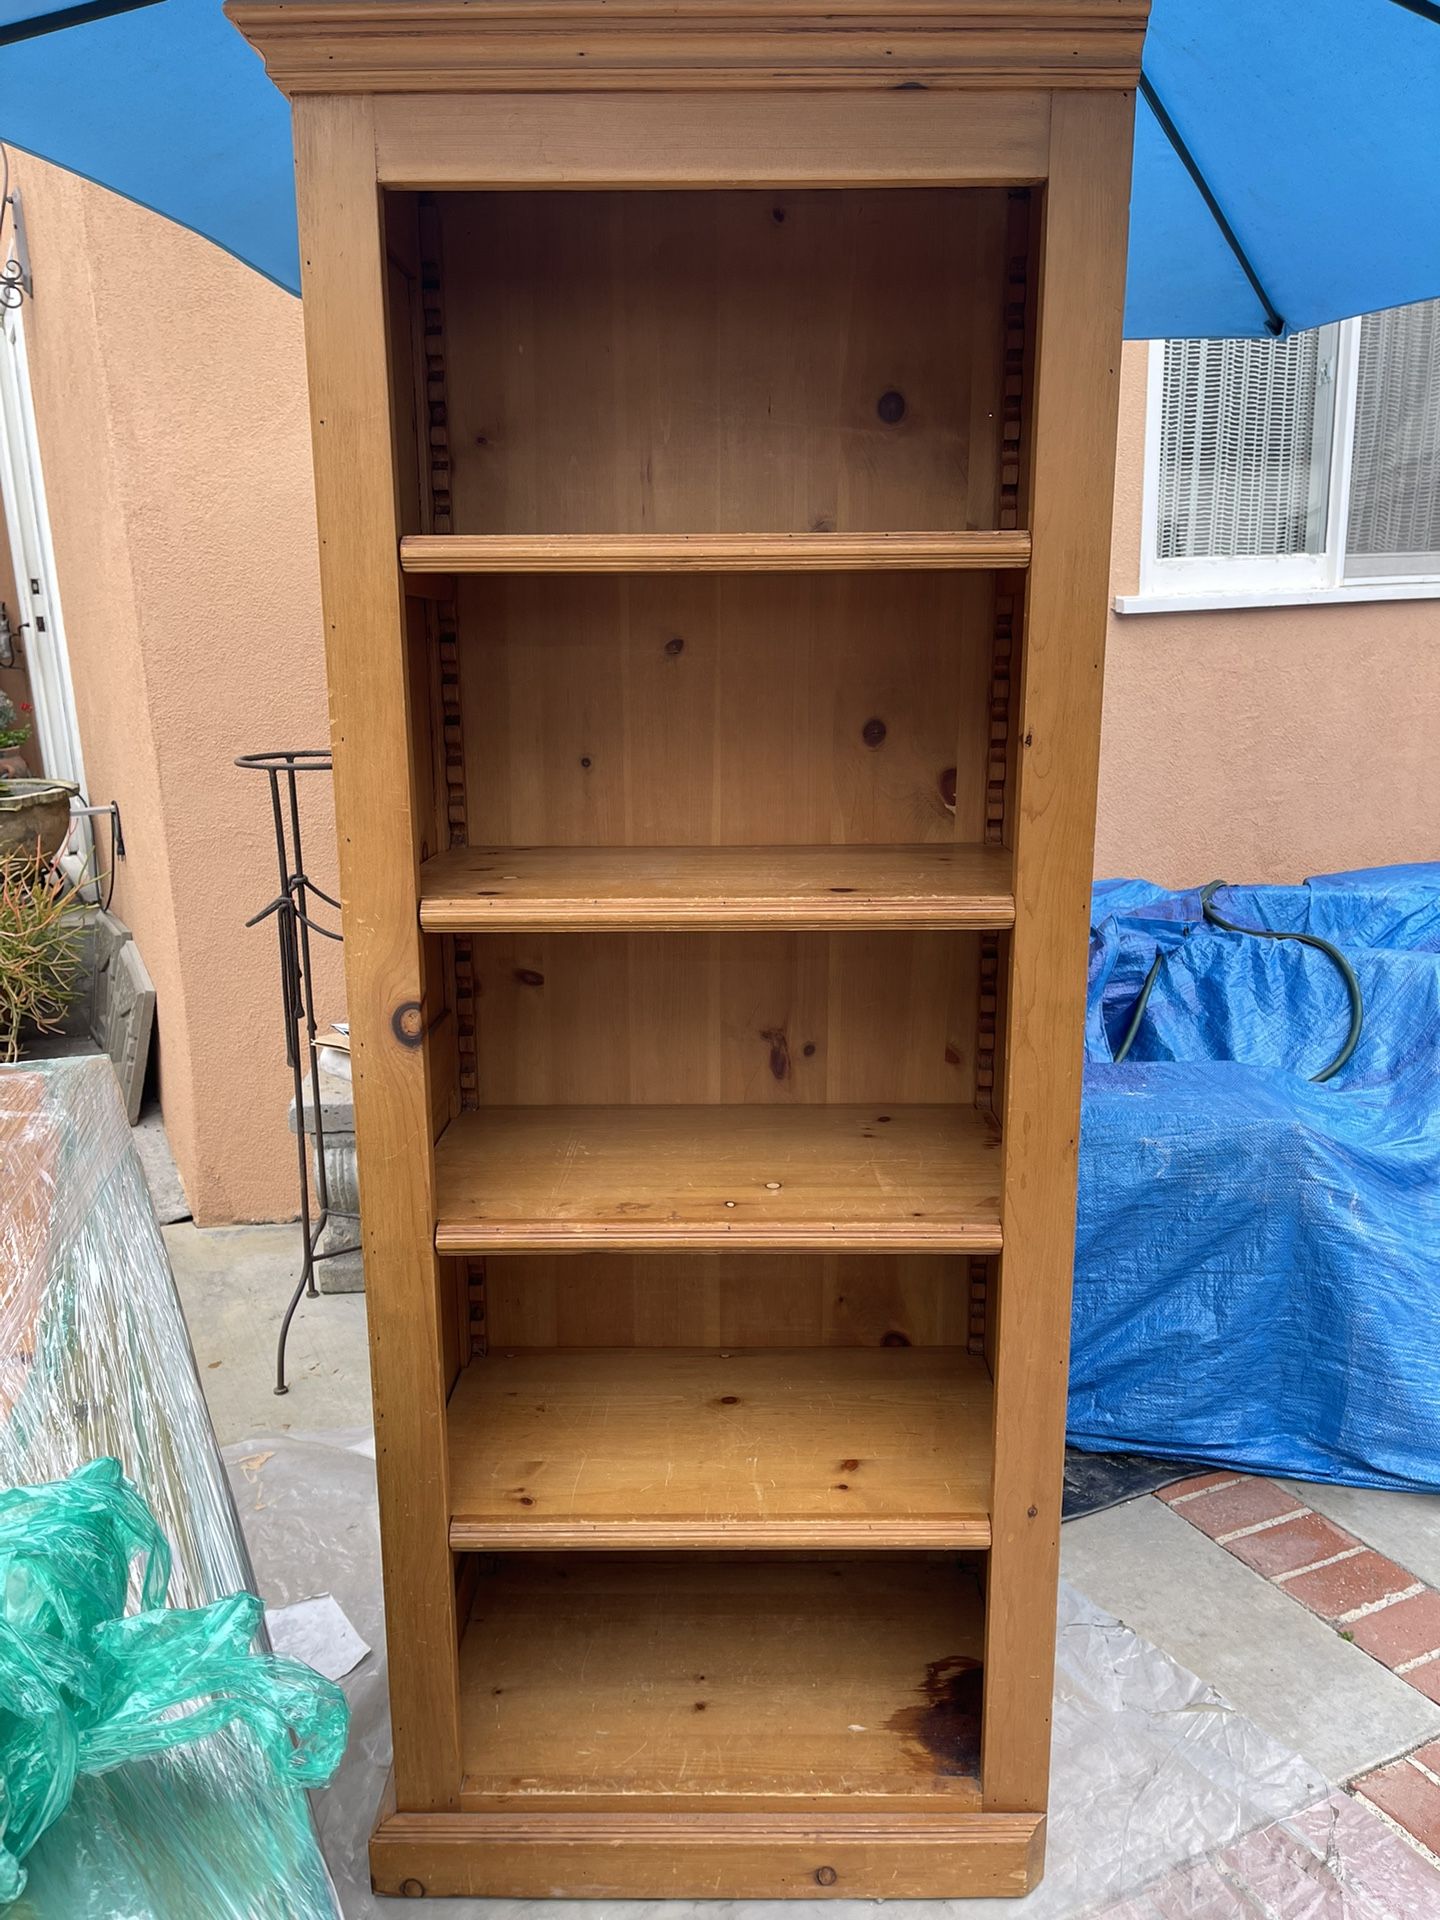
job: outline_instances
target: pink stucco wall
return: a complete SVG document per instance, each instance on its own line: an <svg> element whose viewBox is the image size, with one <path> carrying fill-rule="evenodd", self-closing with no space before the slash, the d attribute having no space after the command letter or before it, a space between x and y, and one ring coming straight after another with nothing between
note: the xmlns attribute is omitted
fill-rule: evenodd
<svg viewBox="0 0 1440 1920"><path fill-rule="evenodd" d="M1440 859L1440 760L1435 739L1440 706L1440 601L1418 599L1348 605L1111 616L1108 632L1096 869L1102 875L1140 875L1165 884L1202 883L1211 879L1284 883L1315 873L1396 862ZM1112 563L1112 591L1132 594L1138 589L1146 346L1125 348Z"/></svg>
<svg viewBox="0 0 1440 1920"><path fill-rule="evenodd" d="M204 242L88 183L17 155L36 292L24 315L64 621L92 801L119 800L129 858L116 869L115 909L131 928L158 990L160 1090L166 1124L193 1212L204 1223L293 1215L296 1203L272 925L247 933L242 921L274 894L276 881L267 798L259 778L231 766L238 752L328 742L300 304ZM334 826L326 780L312 800L310 850L321 881L334 891ZM343 1010L338 962L322 951L322 1004L332 1016Z"/></svg>

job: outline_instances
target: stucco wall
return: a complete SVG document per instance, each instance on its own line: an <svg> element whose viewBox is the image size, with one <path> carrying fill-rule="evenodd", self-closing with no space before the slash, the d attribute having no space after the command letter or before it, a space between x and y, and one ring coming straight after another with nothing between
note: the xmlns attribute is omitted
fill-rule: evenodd
<svg viewBox="0 0 1440 1920"><path fill-rule="evenodd" d="M59 584L91 800L120 802L129 858L116 869L115 909L131 928L157 987L160 1089L166 1123L193 1213L202 1223L293 1216L296 1203L272 922L247 933L242 922L276 891L268 799L260 776L233 768L236 753L328 741L300 304L202 241L80 179L18 155L36 292L24 316ZM334 892L334 818L324 778L313 780L309 814L311 871ZM337 948L320 952L321 1011L343 1012Z"/></svg>
<svg viewBox="0 0 1440 1920"><path fill-rule="evenodd" d="M1290 882L1318 872L1440 857L1440 759L1435 736L1440 707L1440 600L1409 600L1333 606L1111 616L1108 634L1096 871L1105 875L1140 875L1168 885L1210 881ZM1125 348L1112 563L1114 593L1138 590L1146 346Z"/></svg>

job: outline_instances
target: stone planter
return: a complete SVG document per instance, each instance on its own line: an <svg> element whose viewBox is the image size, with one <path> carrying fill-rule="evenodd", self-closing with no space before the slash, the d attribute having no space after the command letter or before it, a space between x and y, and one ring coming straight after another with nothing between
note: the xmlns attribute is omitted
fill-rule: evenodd
<svg viewBox="0 0 1440 1920"><path fill-rule="evenodd" d="M23 778L0 782L0 861L33 856L38 841L42 857L52 859L64 843L70 828L70 798L79 791L73 784L40 778Z"/></svg>

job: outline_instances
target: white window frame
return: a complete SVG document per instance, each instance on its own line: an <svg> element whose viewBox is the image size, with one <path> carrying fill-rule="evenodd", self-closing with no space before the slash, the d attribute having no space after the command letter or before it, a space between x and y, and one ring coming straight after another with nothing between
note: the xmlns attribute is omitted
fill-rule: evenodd
<svg viewBox="0 0 1440 1920"><path fill-rule="evenodd" d="M1359 317L1322 329L1321 359L1330 365L1331 452L1325 535L1322 551L1312 554L1160 559L1157 544L1165 359L1164 342L1151 342L1148 357L1139 593L1114 597L1115 612L1131 614L1440 598L1440 573L1345 578L1350 482L1361 323Z"/></svg>

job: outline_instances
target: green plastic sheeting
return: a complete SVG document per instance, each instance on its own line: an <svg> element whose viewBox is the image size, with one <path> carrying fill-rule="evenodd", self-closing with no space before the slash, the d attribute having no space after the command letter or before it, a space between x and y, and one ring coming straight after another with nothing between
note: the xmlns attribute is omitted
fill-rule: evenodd
<svg viewBox="0 0 1440 1920"><path fill-rule="evenodd" d="M69 1805L77 1779L195 1742L237 1721L248 1727L277 1778L315 1787L328 1781L344 1751L349 1712L340 1688L296 1661L252 1650L263 1612L258 1598L245 1591L200 1608L166 1608L171 1553L153 1517L114 1459L101 1457L62 1482L0 1492L0 1765L0 1902L13 1903L25 1886L24 1856ZM143 1611L125 1614L132 1563L139 1559Z"/></svg>

